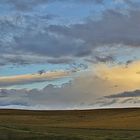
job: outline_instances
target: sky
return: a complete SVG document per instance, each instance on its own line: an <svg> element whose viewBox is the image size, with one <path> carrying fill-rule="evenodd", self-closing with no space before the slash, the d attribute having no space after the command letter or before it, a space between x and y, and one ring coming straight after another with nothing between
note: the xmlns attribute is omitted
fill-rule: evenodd
<svg viewBox="0 0 140 140"><path fill-rule="evenodd" d="M97 108L120 107L140 107L140 0L0 0L0 108L40 109L78 109Z"/></svg>

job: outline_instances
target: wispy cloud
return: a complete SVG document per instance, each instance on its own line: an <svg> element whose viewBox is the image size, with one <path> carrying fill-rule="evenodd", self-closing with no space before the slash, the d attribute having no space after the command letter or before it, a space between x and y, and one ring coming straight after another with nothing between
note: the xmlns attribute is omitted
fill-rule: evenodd
<svg viewBox="0 0 140 140"><path fill-rule="evenodd" d="M33 83L37 82L41 82L46 81L53 80L66 77L71 75L73 73L70 71L57 71L55 72L46 72L42 73L30 74L23 75L9 76L4 76L0 77L0 87L5 87L15 85L20 85Z"/></svg>

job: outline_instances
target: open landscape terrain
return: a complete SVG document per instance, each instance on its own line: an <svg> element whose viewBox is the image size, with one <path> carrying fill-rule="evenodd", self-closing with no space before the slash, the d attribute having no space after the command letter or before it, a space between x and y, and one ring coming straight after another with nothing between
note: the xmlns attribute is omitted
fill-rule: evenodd
<svg viewBox="0 0 140 140"><path fill-rule="evenodd" d="M0 140L140 140L140 108L132 108L130 109L106 109L88 110L84 110L62 111L38 111L16 110L10 110L0 109Z"/></svg>
<svg viewBox="0 0 140 140"><path fill-rule="evenodd" d="M140 0L0 0L0 140L140 140Z"/></svg>

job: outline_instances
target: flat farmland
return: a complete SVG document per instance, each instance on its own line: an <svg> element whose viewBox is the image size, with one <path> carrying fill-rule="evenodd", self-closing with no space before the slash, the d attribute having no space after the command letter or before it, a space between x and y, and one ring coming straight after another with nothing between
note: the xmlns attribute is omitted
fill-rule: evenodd
<svg viewBox="0 0 140 140"><path fill-rule="evenodd" d="M38 140L140 140L140 108L127 108L125 109L107 109L85 110L69 110L59 111L61 110L53 111L38 111L16 110L0 109L0 140Z"/></svg>

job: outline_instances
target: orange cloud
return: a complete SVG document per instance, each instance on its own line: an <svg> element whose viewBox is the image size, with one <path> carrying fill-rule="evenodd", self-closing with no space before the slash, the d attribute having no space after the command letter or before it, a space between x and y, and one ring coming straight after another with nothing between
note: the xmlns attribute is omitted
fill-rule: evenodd
<svg viewBox="0 0 140 140"><path fill-rule="evenodd" d="M140 61L136 61L130 64L126 67L125 65L109 66L108 66L104 64L98 65L96 69L96 75L107 82L108 83L112 86L116 87L116 91L121 92L119 91L126 90L124 91L139 89L140 87L140 73L139 75L140 69Z"/></svg>
<svg viewBox="0 0 140 140"><path fill-rule="evenodd" d="M3 86L7 86L19 84L25 84L31 82L37 82L51 80L65 77L70 75L70 72L66 71L58 71L54 72L48 72L41 74L27 74L23 75L9 76L4 76L0 77L0 85Z"/></svg>

